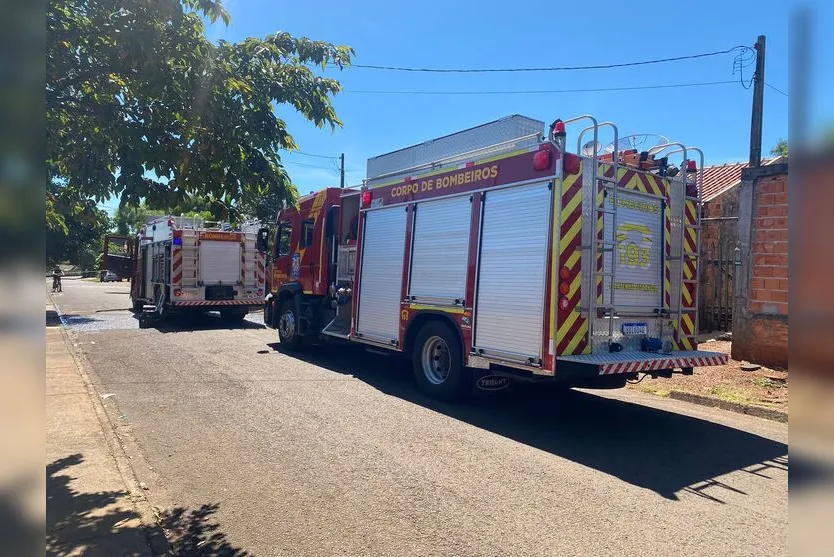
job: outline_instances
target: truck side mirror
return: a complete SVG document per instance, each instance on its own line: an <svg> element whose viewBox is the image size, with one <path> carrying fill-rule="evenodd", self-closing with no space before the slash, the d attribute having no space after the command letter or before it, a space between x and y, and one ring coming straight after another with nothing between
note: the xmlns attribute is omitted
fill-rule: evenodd
<svg viewBox="0 0 834 557"><path fill-rule="evenodd" d="M327 212L325 224L325 237L329 238L335 235L339 235L337 230L340 211L340 206L330 206Z"/></svg>
<svg viewBox="0 0 834 557"><path fill-rule="evenodd" d="M268 252L268 248L269 228L263 227L258 230L257 235L256 246L258 250L265 253Z"/></svg>

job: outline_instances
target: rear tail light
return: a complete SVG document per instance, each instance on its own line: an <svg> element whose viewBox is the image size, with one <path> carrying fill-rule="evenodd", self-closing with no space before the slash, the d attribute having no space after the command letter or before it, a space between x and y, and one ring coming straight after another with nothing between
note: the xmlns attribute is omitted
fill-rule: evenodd
<svg viewBox="0 0 834 557"><path fill-rule="evenodd" d="M570 286L571 285L566 282L562 282L559 287L559 290L561 294L566 295L570 292Z"/></svg>
<svg viewBox="0 0 834 557"><path fill-rule="evenodd" d="M182 296L182 290L180 289L174 289L173 293L175 297L178 297Z"/></svg>
<svg viewBox="0 0 834 557"><path fill-rule="evenodd" d="M568 268L566 267L562 267L559 272L559 275L562 280L567 280L570 276L570 272Z"/></svg>
<svg viewBox="0 0 834 557"><path fill-rule="evenodd" d="M564 172L567 174L577 174L580 172L581 160L579 156L574 154L565 153L564 158Z"/></svg>
<svg viewBox="0 0 834 557"><path fill-rule="evenodd" d="M370 206L372 199L372 194L371 190L366 190L362 192L362 199L361 199L363 208L364 207L366 207Z"/></svg>
<svg viewBox="0 0 834 557"><path fill-rule="evenodd" d="M552 163L552 152L546 149L538 150L534 155L533 161L534 171L542 171L546 170L550 168Z"/></svg>
<svg viewBox="0 0 834 557"><path fill-rule="evenodd" d="M565 297L561 297L559 301L559 308L564 311L568 309L569 303L568 299Z"/></svg>

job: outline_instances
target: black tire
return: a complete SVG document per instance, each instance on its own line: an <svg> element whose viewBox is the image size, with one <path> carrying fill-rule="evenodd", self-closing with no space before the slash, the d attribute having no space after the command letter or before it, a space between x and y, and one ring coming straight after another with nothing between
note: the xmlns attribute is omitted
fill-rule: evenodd
<svg viewBox="0 0 834 557"><path fill-rule="evenodd" d="M462 353L458 337L448 325L438 321L430 321L421 328L416 337L412 352L412 367L419 389L429 397L440 400L452 400L462 395L466 386L467 371L463 364Z"/></svg>
<svg viewBox="0 0 834 557"><path fill-rule="evenodd" d="M299 320L296 310L294 299L287 299L281 305L277 316L276 325L278 332L279 340L282 346L289 350L294 351L299 349L301 345L302 339L298 332Z"/></svg>
<svg viewBox="0 0 834 557"><path fill-rule="evenodd" d="M221 318L224 322L231 323L239 323L243 321L246 316L248 312L239 310L221 310L220 313Z"/></svg>

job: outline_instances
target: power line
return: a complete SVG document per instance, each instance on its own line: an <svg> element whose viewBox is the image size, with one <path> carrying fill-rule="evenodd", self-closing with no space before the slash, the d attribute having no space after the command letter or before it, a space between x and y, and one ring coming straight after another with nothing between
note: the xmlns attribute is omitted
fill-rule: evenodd
<svg viewBox="0 0 834 557"><path fill-rule="evenodd" d="M293 161L282 161L282 164L287 165L292 165L301 167L318 169L327 170L333 172L338 172L333 168L324 166L307 164Z"/></svg>
<svg viewBox="0 0 834 557"><path fill-rule="evenodd" d="M481 90L463 91L433 91L405 90L401 91L387 90L344 90L343 93L364 94L393 94L416 95L501 95L524 94L546 94L600 92L658 89L696 87L729 84L736 84L736 80L674 84L665 84L638 86L599 88L565 89L551 90L507 90L503 91L497 90L485 91Z"/></svg>
<svg viewBox="0 0 834 557"><path fill-rule="evenodd" d="M663 63L717 56L731 53L738 50L750 49L750 47L739 45L725 50L708 52L682 56L622 63L593 65L552 67L526 68L436 68L351 64L355 68L408 72L457 73L487 73L510 72L542 72L588 70L620 68Z"/></svg>
<svg viewBox="0 0 834 557"><path fill-rule="evenodd" d="M329 159L337 160L340 157L328 156L329 155L315 154L298 151L291 151L292 154L296 154L306 156L318 158Z"/></svg>
<svg viewBox="0 0 834 557"><path fill-rule="evenodd" d="M786 97L790 96L788 94L777 88L769 83L765 82L765 85L770 88L784 96Z"/></svg>

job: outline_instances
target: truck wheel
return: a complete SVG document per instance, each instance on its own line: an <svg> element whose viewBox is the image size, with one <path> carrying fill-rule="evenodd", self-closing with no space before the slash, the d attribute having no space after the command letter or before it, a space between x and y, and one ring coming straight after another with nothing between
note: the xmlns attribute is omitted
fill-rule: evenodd
<svg viewBox="0 0 834 557"><path fill-rule="evenodd" d="M298 334L299 320L296 312L294 300L288 299L283 302L280 307L277 323L279 338L281 345L286 347L289 350L297 350L300 346L302 337Z"/></svg>
<svg viewBox="0 0 834 557"><path fill-rule="evenodd" d="M463 365L461 350L457 337L447 325L437 321L431 321L422 327L416 337L412 355L412 366L419 389L428 396L441 400L450 400L460 395L465 385L465 369Z"/></svg>

